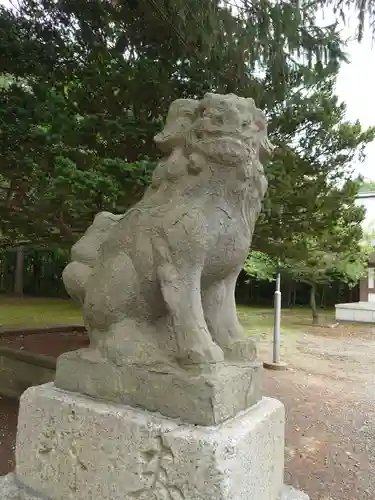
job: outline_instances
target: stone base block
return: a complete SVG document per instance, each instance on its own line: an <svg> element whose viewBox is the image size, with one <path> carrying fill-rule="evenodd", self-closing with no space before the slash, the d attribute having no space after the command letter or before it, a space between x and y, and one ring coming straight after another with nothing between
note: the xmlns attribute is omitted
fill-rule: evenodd
<svg viewBox="0 0 375 500"><path fill-rule="evenodd" d="M231 362L203 365L193 365L183 368L165 363L151 365L141 364L115 364L102 357L98 351L90 348L65 353L58 358L56 373L55 385L61 389L113 402L142 408L152 412L159 412L168 417L181 419L186 422L199 425L216 425L236 415L259 401L261 397L260 384L261 365L258 361L237 363Z"/></svg>
<svg viewBox="0 0 375 500"><path fill-rule="evenodd" d="M11 473L5 476L0 477L0 500L20 500L20 490L16 481L15 474Z"/></svg>
<svg viewBox="0 0 375 500"><path fill-rule="evenodd" d="M265 398L251 408L217 426L199 427L126 406L99 402L84 396L59 390L52 383L28 389L21 398L16 451L17 478L24 486L25 494L52 500L134 500L277 500L282 493L284 465L284 406L276 400ZM284 495L281 500L297 500Z"/></svg>
<svg viewBox="0 0 375 500"><path fill-rule="evenodd" d="M12 473L0 478L0 500L46 500L46 498L41 497L31 490L27 488L18 481L17 480L15 474ZM283 486L281 496L276 500L309 500L309 497L305 493L288 486ZM252 498L247 500L253 500Z"/></svg>

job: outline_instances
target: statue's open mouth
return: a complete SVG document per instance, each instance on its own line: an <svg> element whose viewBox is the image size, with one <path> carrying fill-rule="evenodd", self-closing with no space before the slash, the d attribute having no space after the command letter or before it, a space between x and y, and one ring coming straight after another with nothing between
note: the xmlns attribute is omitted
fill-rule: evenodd
<svg viewBox="0 0 375 500"><path fill-rule="evenodd" d="M227 132L222 130L209 130L205 131L205 133L200 135L198 131L195 135L198 142L202 140L206 143L213 143L217 144L224 143L231 145L238 148L239 147L246 148L249 143L250 145L250 139L247 135L238 133Z"/></svg>
<svg viewBox="0 0 375 500"><path fill-rule="evenodd" d="M210 134L200 139L197 139L192 143L193 149L197 149L207 157L212 159L216 163L226 164L231 165L241 163L248 160L249 156L251 156L253 149L249 143L237 137L230 135L217 134L213 135Z"/></svg>

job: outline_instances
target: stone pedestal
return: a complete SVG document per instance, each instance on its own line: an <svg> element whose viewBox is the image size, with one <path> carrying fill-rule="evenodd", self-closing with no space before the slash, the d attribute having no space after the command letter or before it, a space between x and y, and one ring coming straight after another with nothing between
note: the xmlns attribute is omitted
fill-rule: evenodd
<svg viewBox="0 0 375 500"><path fill-rule="evenodd" d="M79 499L102 500L165 500L276 500L282 495L283 500L305 498L291 495L291 490L283 490L284 452L284 409L282 403L264 397L258 404L217 426L205 427L191 425L142 410L94 400L90 398L57 389L52 383L26 390L21 400L16 453L16 476L24 500L41 498L55 500Z"/></svg>
<svg viewBox="0 0 375 500"><path fill-rule="evenodd" d="M240 412L246 410L261 399L261 365L259 361L229 362L186 366L182 368L176 363L155 363L151 364L119 361L115 363L103 357L97 349L86 348L64 354L58 357L55 383L56 387L68 391L87 395L94 398L141 408L153 412L158 412L167 417L182 419L184 422L199 425L216 425L235 416Z"/></svg>

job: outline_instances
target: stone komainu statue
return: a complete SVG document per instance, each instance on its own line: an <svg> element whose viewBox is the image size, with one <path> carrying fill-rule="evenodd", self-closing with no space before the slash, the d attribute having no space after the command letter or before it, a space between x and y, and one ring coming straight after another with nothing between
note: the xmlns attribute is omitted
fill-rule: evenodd
<svg viewBox="0 0 375 500"><path fill-rule="evenodd" d="M236 313L234 293L236 280L249 250L255 225L267 186L260 158L261 152L269 150L265 117L252 100L230 95L220 95L209 93L201 100L180 99L171 104L164 130L154 138L165 155L155 169L152 181L142 200L124 215L117 216L107 213L98 214L92 225L72 249L72 262L64 269L63 278L68 293L80 303L90 338L90 347L110 359L143 363L162 362L193 364L221 362L225 357L234 359L255 358L255 348L251 342L245 340Z"/></svg>

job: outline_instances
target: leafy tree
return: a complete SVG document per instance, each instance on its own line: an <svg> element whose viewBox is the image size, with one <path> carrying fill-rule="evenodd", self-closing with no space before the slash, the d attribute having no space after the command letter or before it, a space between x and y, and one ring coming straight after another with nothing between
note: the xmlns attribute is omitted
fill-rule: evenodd
<svg viewBox="0 0 375 500"><path fill-rule="evenodd" d="M312 315L313 323L317 325L319 318L316 302L316 298L317 286L329 284L336 280L344 282L351 286L356 285L365 272L367 266L369 251L365 248L359 248L355 251L334 251L329 248L329 243L324 239L319 240L315 238L310 238L306 244L307 248L306 253L299 258L296 256L283 262L283 269L290 277L299 282L305 283L310 286L310 304Z"/></svg>
<svg viewBox="0 0 375 500"><path fill-rule="evenodd" d="M12 84L3 87L0 93L0 126L1 170L0 213L4 235L12 239L19 235L32 239L73 241L87 225L96 211L103 209L122 211L137 201L147 183L157 155L152 139L172 99L179 97L197 97L209 90L224 92L233 91L245 96L251 96L279 122L270 127L283 138L283 126L293 136L291 125L280 117L292 92L311 85L336 69L343 56L339 36L334 27L318 28L315 24L315 6L309 3L264 1L236 9L228 2L192 0L186 1L139 0L135 2L22 0L19 10L1 9L0 26L0 73L12 76Z"/></svg>
<svg viewBox="0 0 375 500"><path fill-rule="evenodd" d="M310 286L310 299L309 303L312 313L312 319L314 324L318 323L319 317L316 299L317 287L320 285L327 285L337 280L346 283L350 286L355 286L358 282L360 278L364 276L367 266L367 260L369 253L368 249L362 248L358 252L353 254L349 252L334 252L323 249L321 244L315 239L311 239L308 244L308 249L307 253L298 258L297 255L293 258L277 262L276 259L272 258L258 251L255 255L250 254L245 264L244 268L247 274L261 280L264 279L271 280L275 278L277 272L298 282L304 283Z"/></svg>
<svg viewBox="0 0 375 500"><path fill-rule="evenodd" d="M254 277L259 280L265 280L270 281L274 280L276 275L279 270L279 265L276 259L262 252L254 250L251 250L245 262L244 269L249 276Z"/></svg>
<svg viewBox="0 0 375 500"><path fill-rule="evenodd" d="M333 207L327 205L325 177L336 175L328 167L331 142L336 140L336 152L344 131L337 132L341 107L332 100L332 78L344 57L340 37L335 26L317 27L314 16L321 2L275 2L271 1L231 3L208 0L158 0L116 1L20 0L18 11L2 8L0 19L0 73L12 76L12 82L0 91L0 128L1 168L0 213L4 234L11 239L21 235L28 239L72 242L92 219L93 214L102 209L124 211L141 196L158 155L152 139L171 101L178 97L197 97L209 90L252 96L269 116L271 137L277 146L275 158L267 169L270 185L269 202L254 240L259 250L274 248L279 232L279 207L283 204L284 227L290 227L290 233L325 224L324 215ZM357 126L348 129L346 144L354 151L371 138ZM337 168L339 158L338 152L334 161Z"/></svg>
<svg viewBox="0 0 375 500"><path fill-rule="evenodd" d="M298 250L280 259L260 252L250 252L244 268L248 275L261 279L273 280L277 272L281 272L283 275L310 286L310 301L313 323L317 324L319 319L316 298L317 286L322 285L327 285L335 281L341 281L351 286L356 285L365 272L370 254L373 250L371 234L361 237L361 232L347 226L345 221L348 211L332 227L328 228L319 235L295 235L293 240ZM303 244L297 240L303 239Z"/></svg>
<svg viewBox="0 0 375 500"><path fill-rule="evenodd" d="M353 178L353 163L363 158L366 145L375 138L375 128L363 130L358 122L350 123L344 121L345 105L339 102L334 92L335 74L300 94L295 95L283 106L276 107L271 122L271 139L277 147L273 157L266 167L269 184L268 197L262 214L257 224L253 244L256 249L276 258L282 258L303 252L304 235L321 234L326 228L335 225L344 212L347 223L355 235L348 233L347 242L353 237L358 242L363 214L362 209L355 206L355 199L358 192L359 182ZM294 235L301 235L297 242Z"/></svg>
<svg viewBox="0 0 375 500"><path fill-rule="evenodd" d="M15 81L0 93L0 122L1 174L0 211L4 235L9 239L15 239L21 235L42 239L72 242L77 238L76 233L82 232L91 221L95 213L103 209L124 211L140 197L152 171L153 164L145 158L130 162L114 153L107 156L105 148L92 147L89 143L71 144L75 136L96 133L98 145L104 140L95 129L89 130L78 115L68 112L62 96L46 88L43 93L31 83L27 87Z"/></svg>

